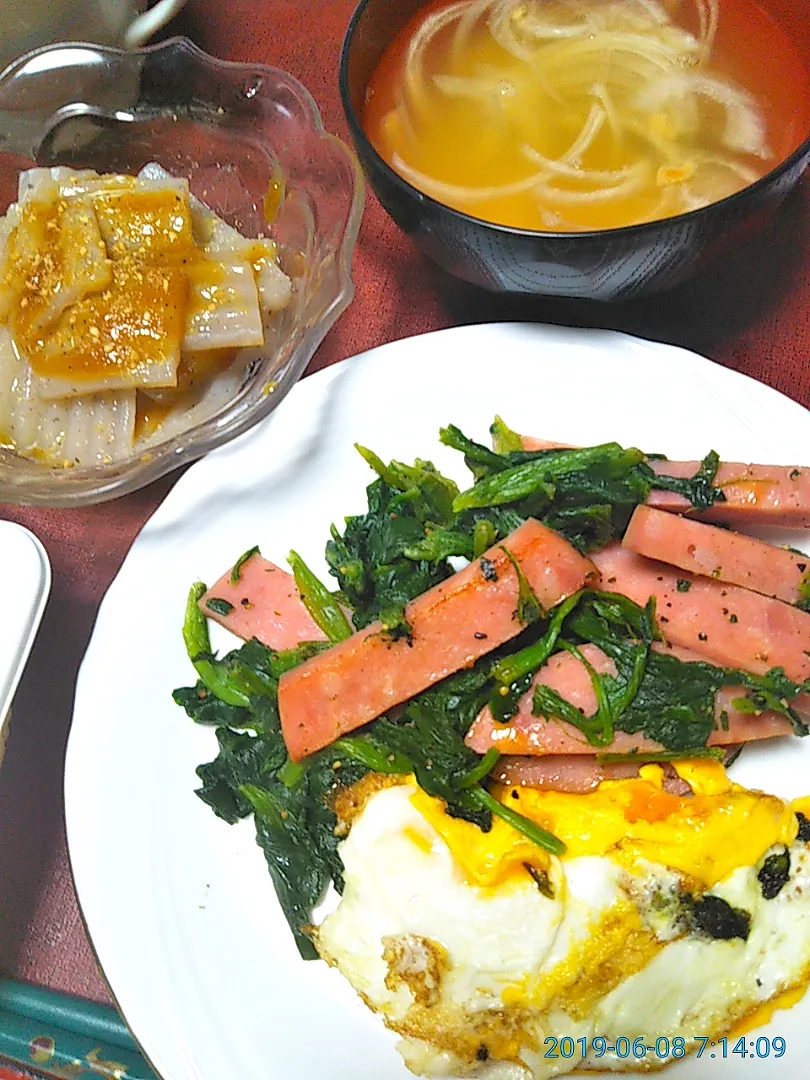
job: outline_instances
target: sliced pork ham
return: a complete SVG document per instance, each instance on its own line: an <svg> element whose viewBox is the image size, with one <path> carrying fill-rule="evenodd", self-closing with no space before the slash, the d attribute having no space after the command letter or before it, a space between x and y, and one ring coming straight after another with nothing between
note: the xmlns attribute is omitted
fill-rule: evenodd
<svg viewBox="0 0 810 1080"><path fill-rule="evenodd" d="M617 545L611 545L592 556L602 575L602 588L625 595L642 606L651 596L655 598L658 623L665 639L675 645L687 648L720 665L763 675L773 667L782 667L790 680L801 683L810 678L810 614L778 600L763 596L744 588L697 576L636 554Z"/></svg>
<svg viewBox="0 0 810 1080"><path fill-rule="evenodd" d="M489 706L485 706L472 725L465 740L470 748L483 755L493 747L505 755L542 756L588 756L594 754L594 748L577 728L560 720L534 715L532 711L534 685L545 685L555 690L588 718L597 712L597 702L590 676L584 664L571 653L561 652L552 656L536 675L531 688L520 698L516 715L506 724L495 721ZM743 688L722 688L715 697L715 728L706 743L710 746L724 746L792 734L791 723L779 713L765 712L756 715L742 712L733 705L734 701L747 696ZM639 733L633 734L617 731L612 742L600 751L606 753L661 753L665 747ZM596 645L586 644L581 647L581 653L598 674L615 675L615 665ZM656 645L654 649L674 655L684 663L700 661L704 658L688 650Z"/></svg>
<svg viewBox="0 0 810 1080"><path fill-rule="evenodd" d="M810 557L732 531L676 514L667 513L647 505L635 507L622 540L622 546L637 554L657 560L701 576L736 585L794 604L801 602L810 582Z"/></svg>
<svg viewBox="0 0 810 1080"><path fill-rule="evenodd" d="M695 513L705 520L739 527L763 526L810 528L810 466L785 466L720 462L714 485L722 490L726 501L716 503L709 509L697 512L685 497L672 492L653 489L647 501L649 506L670 512ZM647 462L657 475L685 479L694 478L700 467L700 461L675 461L651 459ZM571 445L521 435L522 448L527 451L571 449Z"/></svg>
<svg viewBox="0 0 810 1080"><path fill-rule="evenodd" d="M230 569L204 594L199 603L201 611L243 640L257 639L272 649L280 651L292 648L306 641L326 641L326 636L314 621L302 601L292 575L256 553L252 555L240 566L236 582L233 581L234 571Z"/></svg>
<svg viewBox="0 0 810 1080"><path fill-rule="evenodd" d="M810 467L764 465L721 462L714 483L724 493L725 499L699 514L705 520L741 527L759 525L810 528ZM648 462L657 475L682 478L692 478L701 466L698 461L684 462L652 460ZM653 490L647 503L656 508L669 511L690 512L692 508L687 499L672 492Z"/></svg>
<svg viewBox="0 0 810 1080"><path fill-rule="evenodd" d="M570 444L537 438L530 436L520 436L521 445L523 450L529 452L564 449L574 449L577 448Z"/></svg>
<svg viewBox="0 0 810 1080"><path fill-rule="evenodd" d="M592 562L580 554L560 535L531 518L483 556L407 604L405 612L411 636L393 640L380 623L374 623L284 674L279 681L278 699L282 731L290 757L297 762L407 700L515 637L526 626L520 616L522 586L517 567L542 607L547 611L598 577Z"/></svg>
<svg viewBox="0 0 810 1080"><path fill-rule="evenodd" d="M552 755L544 757L504 757L497 764L491 775L492 779L509 787L526 787L572 793L585 793L595 790L603 780L624 780L638 777L641 765L628 762L598 762L595 756L579 756L575 757ZM678 795L687 795L692 791L687 782L681 779L670 764L663 763L664 778L663 785L665 791ZM738 748L729 748L726 764Z"/></svg>

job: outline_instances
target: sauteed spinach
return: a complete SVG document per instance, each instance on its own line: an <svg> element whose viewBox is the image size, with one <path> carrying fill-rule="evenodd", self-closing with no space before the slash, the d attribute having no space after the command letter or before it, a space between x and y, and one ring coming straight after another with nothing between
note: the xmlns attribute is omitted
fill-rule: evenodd
<svg viewBox="0 0 810 1080"><path fill-rule="evenodd" d="M789 717L798 735L808 732L791 705L802 689L777 669L760 678L699 663L688 665L652 649L657 634L653 604L642 608L622 596L589 590L575 594L547 615L537 611L516 639L384 716L297 764L290 761L281 733L277 694L280 675L345 637L357 630L378 619L392 636L409 636L406 603L453 574L452 557L475 558L533 516L561 533L582 552L595 550L622 534L634 507L645 500L653 486L676 491L701 507L723 497L712 485L718 455L709 454L692 480L665 480L655 475L640 451L609 443L581 450L523 451L518 436L497 418L492 428L496 451L475 443L452 425L441 432L441 442L461 452L474 480L465 492L427 461L385 463L370 450L357 448L377 475L367 489L367 512L347 519L342 531L333 525L325 561L340 588L331 593L294 551L289 560L303 601L328 640L277 653L255 639L219 658L212 653L207 624L197 605L206 588L198 582L189 594L182 636L199 681L174 691L174 699L195 722L216 728L218 756L198 768L200 798L229 824L252 815L277 893L302 957L317 956L307 932L314 909L329 882L343 889L335 797L369 773L412 775L425 791L446 801L447 812L490 830L494 813L547 850L562 853L562 842L498 801L490 792L488 778L499 757L494 750L482 756L465 746L464 738L480 709L489 702L496 720L508 720L541 665L556 651L578 652L583 643L595 643L615 662L614 677L589 670L600 708L588 719L547 686L534 688L534 712L573 723L597 751L609 745L616 731L639 732L665 746L664 758L708 753L705 743L714 726L714 694L724 685L747 688L750 709L774 709ZM253 547L234 567L235 581L245 561L259 550Z"/></svg>

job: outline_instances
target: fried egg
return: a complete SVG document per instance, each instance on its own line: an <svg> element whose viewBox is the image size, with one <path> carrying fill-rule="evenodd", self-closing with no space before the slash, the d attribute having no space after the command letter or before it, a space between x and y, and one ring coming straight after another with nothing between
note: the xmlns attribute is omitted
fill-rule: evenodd
<svg viewBox="0 0 810 1080"><path fill-rule="evenodd" d="M498 798L565 841L566 853L552 857L496 817L489 832L445 814L444 803L425 794L412 781L369 784L352 796L340 853L345 870L345 890L338 906L313 933L320 954L344 975L370 1008L402 1037L397 1047L414 1074L432 1077L478 1077L484 1080L540 1080L579 1068L637 1069L640 1062L606 1054L595 1060L545 1058L545 1038L603 1039L612 1047L620 1035L652 1045L659 1038L718 1038L756 1022L767 1005L798 999L810 980L810 846L798 836L801 806L732 784L715 761L677 764L693 794L679 797L663 791L661 768L645 765L638 779L604 783L588 795L519 789L493 789ZM647 1057L644 1068L664 1063Z"/></svg>

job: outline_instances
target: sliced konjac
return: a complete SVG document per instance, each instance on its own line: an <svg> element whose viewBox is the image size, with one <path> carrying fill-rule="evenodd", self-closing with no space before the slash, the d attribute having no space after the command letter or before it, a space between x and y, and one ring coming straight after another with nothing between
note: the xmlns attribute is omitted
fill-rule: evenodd
<svg viewBox="0 0 810 1080"><path fill-rule="evenodd" d="M555 690L587 718L597 712L597 701L590 676L584 664L570 652L558 652L535 675L532 686L520 699L516 715L506 724L496 721L488 705L480 713L469 730L465 742L480 755L495 747L503 754L535 756L554 755L593 755L594 748L578 728L557 719L534 715L532 711L534 685L545 685ZM763 712L757 715L742 712L734 706L733 701L748 695L743 688L722 688L715 697L715 729L708 738L707 746L724 746L793 733L790 721L776 712ZM641 734L616 731L612 742L599 751L613 753L658 753L666 748ZM616 671L613 661L594 644L584 644L580 650L586 661L601 675L613 675ZM688 663L706 659L689 650L654 645L658 649Z"/></svg>
<svg viewBox="0 0 810 1080"><path fill-rule="evenodd" d="M136 414L136 396L133 390L109 391L83 397L49 401L39 396L35 386L36 379L14 346L7 328L0 326L0 437L26 456L37 457L66 467L102 465L128 457L132 453Z"/></svg>
<svg viewBox="0 0 810 1080"><path fill-rule="evenodd" d="M306 641L326 641L326 636L312 618L300 597L293 576L255 552L238 568L237 581L233 581L234 571L229 569L201 598L199 605L204 615L216 621L243 640L257 639L269 647L278 651L292 648Z"/></svg>
<svg viewBox="0 0 810 1080"><path fill-rule="evenodd" d="M278 265L275 242L243 237L190 195L187 180L173 178L153 162L136 177L62 168L26 170L19 175L19 197L0 218L0 328L11 337L18 365L1 355L2 431L7 448L42 463L63 467L106 465L133 454L133 442L143 447L172 437L212 415L237 394L273 324L272 315L290 301L291 284ZM20 377L6 377L14 366L23 368Z"/></svg>
<svg viewBox="0 0 810 1080"><path fill-rule="evenodd" d="M636 554L615 543L592 556L602 575L602 588L625 595L640 605L645 605L650 597L655 597L658 623L664 638L673 644L687 648L720 665L762 675L774 667L781 667L793 682L803 682L810 678L810 614L783 602L731 584L697 576Z"/></svg>
<svg viewBox="0 0 810 1080"><path fill-rule="evenodd" d="M597 577L593 564L556 533L531 518L497 546L459 572L410 602L404 611L412 636L393 640L378 621L281 676L278 696L282 730L291 759L298 761L463 668L518 634L525 625L520 616L521 587L514 559L539 603L547 611Z"/></svg>
<svg viewBox="0 0 810 1080"><path fill-rule="evenodd" d="M635 508L622 540L622 546L638 554L661 561L698 575L733 584L794 604L802 600L810 581L810 556L799 554L735 532L676 514L663 512L648 505Z"/></svg>
<svg viewBox="0 0 810 1080"><path fill-rule="evenodd" d="M705 511L695 511L687 499L677 493L654 489L647 500L648 505L670 512L698 513L702 519L735 526L763 525L810 528L810 466L787 466L720 462L715 479L715 486L722 490L725 501L716 503ZM647 462L657 475L686 479L694 477L700 468L700 461L675 461L651 459ZM522 448L528 451L571 449L568 444L521 436Z"/></svg>

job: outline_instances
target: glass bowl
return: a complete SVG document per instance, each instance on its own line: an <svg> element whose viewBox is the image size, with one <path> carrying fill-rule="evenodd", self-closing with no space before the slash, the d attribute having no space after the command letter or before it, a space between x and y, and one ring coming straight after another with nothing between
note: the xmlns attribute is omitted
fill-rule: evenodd
<svg viewBox="0 0 810 1080"><path fill-rule="evenodd" d="M364 201L364 180L356 157L340 140L324 131L318 110L307 90L292 76L270 67L214 60L186 39L179 38L132 52L80 43L62 44L31 52L4 71L0 81L0 212L15 199L19 172L35 165L91 168L106 172L135 173L150 161L189 182L190 192L249 238L268 233L268 210L274 214L269 232L279 246L279 263L294 283L291 304L275 316L263 347L218 399L193 415L193 426L183 432L156 432L131 459L87 467L53 467L0 448L0 501L29 505L74 506L104 501L132 491L239 435L274 410L303 371L324 336L354 296L350 268ZM280 188L284 192L278 207L269 207L267 196Z"/></svg>
<svg viewBox="0 0 810 1080"><path fill-rule="evenodd" d="M360 122L369 80L385 49L427 0L360 0L344 38L340 71L340 93L351 136L369 185L393 220L424 254L453 276L493 291L609 301L624 301L661 292L686 280L707 264L757 233L801 176L810 159L810 111L805 114L801 130L795 131L794 150L757 182L724 199L697 210L644 224L593 231L571 232L542 232L496 225L457 211L418 190L388 166L366 135ZM810 72L810 20L807 16L807 0L759 0L760 6L784 30Z"/></svg>

